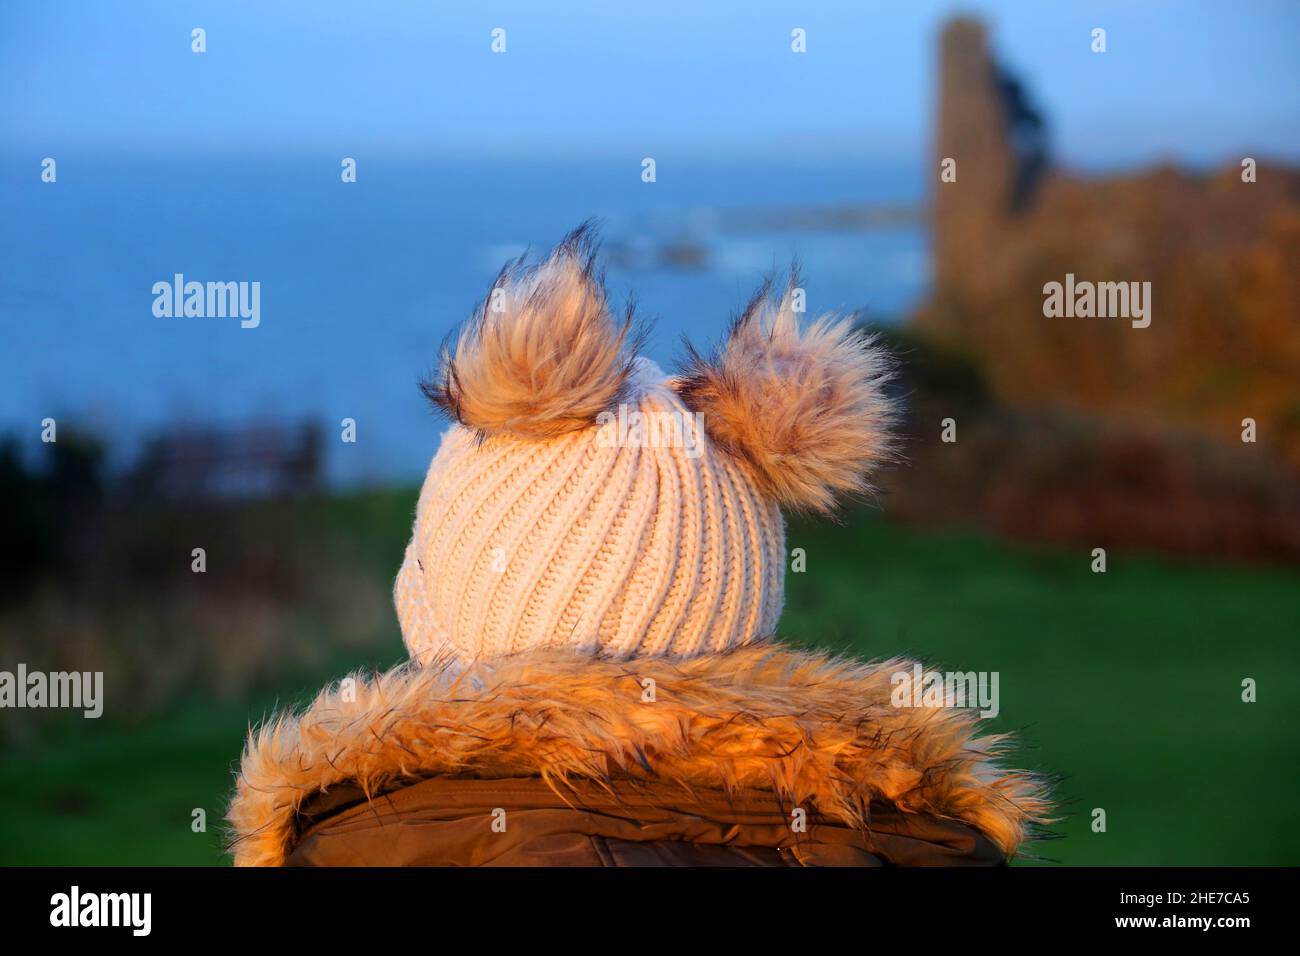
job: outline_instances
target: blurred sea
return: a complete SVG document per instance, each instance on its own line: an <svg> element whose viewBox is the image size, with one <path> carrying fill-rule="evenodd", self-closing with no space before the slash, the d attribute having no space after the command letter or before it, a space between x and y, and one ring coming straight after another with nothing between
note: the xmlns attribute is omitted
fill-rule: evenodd
<svg viewBox="0 0 1300 956"><path fill-rule="evenodd" d="M0 430L31 440L45 416L92 428L107 438L118 461L129 460L141 437L166 425L317 419L335 436L342 417L357 419L357 445L327 441L327 475L338 486L416 478L421 474L443 426L421 399L415 382L433 366L440 341L483 296L504 261L530 248L539 254L584 219L597 217L608 256L607 280L616 305L634 291L640 316L655 323L646 351L665 368L678 355L683 332L699 345L712 343L765 276L799 258L811 312L863 310L872 321L895 321L925 292L929 269L928 232L916 222L871 229L836 229L829 223L783 224L779 213L747 229L735 226L733 214L921 202L921 167L869 168L854 164L780 165L756 159L680 162L660 158L656 184L640 182L640 159L582 162L358 157L358 183L342 184L338 155L307 155L264 161L62 152L55 185L42 183L32 156L0 155L0 319L5 333L0 365ZM261 325L242 330L237 319L154 318L152 286L180 272L189 280L261 282ZM658 250L677 249L669 265Z"/></svg>

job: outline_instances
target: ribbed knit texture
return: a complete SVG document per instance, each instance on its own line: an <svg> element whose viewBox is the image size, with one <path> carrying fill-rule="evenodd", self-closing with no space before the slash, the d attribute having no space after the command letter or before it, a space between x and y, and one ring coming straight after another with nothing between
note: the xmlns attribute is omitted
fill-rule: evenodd
<svg viewBox="0 0 1300 956"><path fill-rule="evenodd" d="M639 368L624 408L651 416L672 413L692 437L690 444L633 440L614 447L597 425L538 442L499 433L483 439L458 424L448 429L431 464L419 500L413 535L395 585L395 602L405 642L414 660L494 658L549 645L619 657L667 655L686 657L718 652L771 637L782 609L784 568L784 523L777 504L763 497L739 464L715 448L653 363L639 359Z"/></svg>

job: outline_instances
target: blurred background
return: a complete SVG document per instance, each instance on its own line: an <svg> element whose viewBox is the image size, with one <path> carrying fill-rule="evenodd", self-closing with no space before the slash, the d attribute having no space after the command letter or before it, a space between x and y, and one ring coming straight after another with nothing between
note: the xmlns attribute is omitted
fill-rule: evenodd
<svg viewBox="0 0 1300 956"><path fill-rule="evenodd" d="M599 219L610 290L655 324L645 351L667 368L684 335L708 345L764 278L799 259L810 312L852 312L895 346L907 410L905 460L880 478L881 497L835 524L794 521L789 545L807 550L807 572L790 575L782 638L870 657L911 652L937 665L1001 672L1001 713L990 728L1021 733L1027 765L1062 775L1067 815L1039 856L1068 864L1296 864L1300 859L1296 814L1300 561L1300 6L1287 2L797 4L393 3L6 4L0 10L0 486L6 505L0 581L0 670L103 671L106 713L97 721L68 710L0 710L0 864L222 864L220 819L247 725L354 668L386 668L404 656L389 597L423 472L443 427L416 390L445 336L472 311L507 258L544 250L586 218ZM1078 279L1152 282L1152 322L1043 316L1043 284ZM260 321L155 316L153 285L186 280L261 283ZM1241 702L1244 679L1258 682L1258 703ZM1091 831L1093 808L1107 810L1107 832ZM1093 573L1093 548L1107 549L1107 572ZM207 571L191 571L193 548L206 549ZM943 159L956 158L956 181L941 181Z"/></svg>

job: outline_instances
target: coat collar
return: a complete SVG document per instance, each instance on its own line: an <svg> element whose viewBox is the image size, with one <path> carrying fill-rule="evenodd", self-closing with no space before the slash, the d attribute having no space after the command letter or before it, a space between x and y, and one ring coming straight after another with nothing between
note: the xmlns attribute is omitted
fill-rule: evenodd
<svg viewBox="0 0 1300 956"><path fill-rule="evenodd" d="M769 790L795 805L811 800L821 812L848 825L865 826L870 802L883 799L900 809L970 823L1010 855L1051 816L1047 786L1039 776L999 765L1009 739L1002 735L976 736L977 715L961 708L895 707L891 701L891 675L912 669L912 661L897 659L867 664L773 644L681 661L660 658L620 660L576 656L568 651L533 651L455 674L447 665L403 666L372 678L356 675L325 689L301 714L284 713L249 734L228 816L236 865L279 865L292 849L298 811L306 800L339 784L353 784L372 796L416 778L438 774L495 777L539 776L556 788L575 778L650 777L728 791Z"/></svg>

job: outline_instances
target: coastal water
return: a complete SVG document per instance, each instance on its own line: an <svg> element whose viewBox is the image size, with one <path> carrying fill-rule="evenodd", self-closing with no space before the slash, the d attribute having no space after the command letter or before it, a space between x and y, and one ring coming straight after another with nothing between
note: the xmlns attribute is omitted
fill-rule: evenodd
<svg viewBox="0 0 1300 956"><path fill-rule="evenodd" d="M484 294L503 261L528 249L541 252L584 219L598 218L609 257L607 280L616 303L634 291L639 315L655 323L645 351L666 368L678 354L683 333L699 344L712 343L764 276L800 258L810 313L863 310L869 319L893 322L923 295L928 277L928 238L919 223L872 229L842 229L829 222L782 225L782 210L824 210L871 204L917 204L923 199L918 168L867 168L849 162L784 166L757 161L660 162L655 184L641 182L640 156L624 161L439 160L421 157L358 158L358 182L343 184L338 156L305 154L271 161L64 152L58 159L57 183L41 183L38 156L0 156L0 328L0 431L32 440L45 417L96 430L125 461L144 435L178 424L318 420L332 436L345 416L357 420L357 444L327 443L327 473L338 484L412 478L420 475L443 426L418 395L416 381L433 366L439 343ZM179 273L189 281L260 282L260 325L248 329L232 318L157 318L152 287ZM734 212L768 211L762 226L734 227Z"/></svg>

